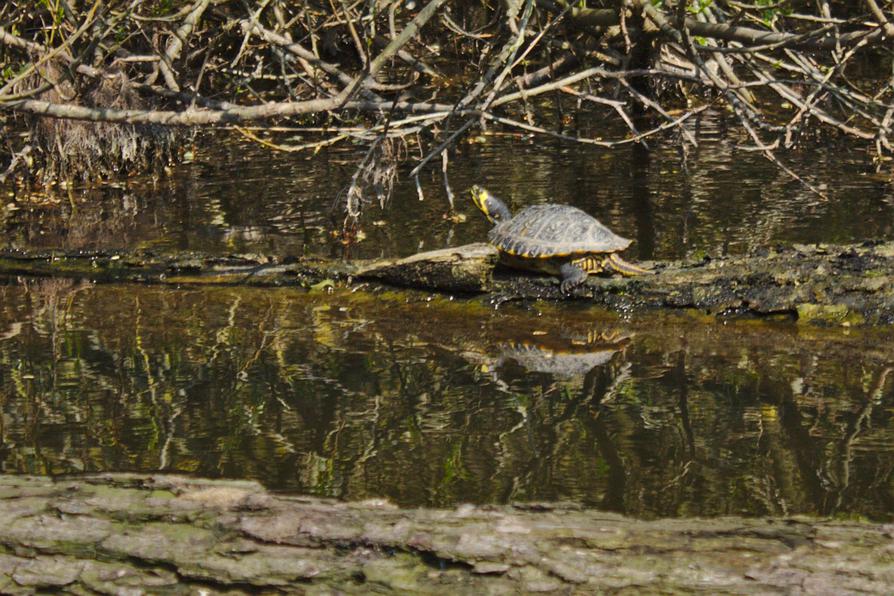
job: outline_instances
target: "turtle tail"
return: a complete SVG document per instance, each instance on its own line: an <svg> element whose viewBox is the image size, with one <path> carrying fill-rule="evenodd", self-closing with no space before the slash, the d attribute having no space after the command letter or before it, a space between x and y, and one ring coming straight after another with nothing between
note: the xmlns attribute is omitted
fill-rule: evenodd
<svg viewBox="0 0 894 596"><path fill-rule="evenodd" d="M620 256L615 253L608 256L604 261L606 267L625 276L631 276L642 275L651 273L651 271L642 268L625 261Z"/></svg>

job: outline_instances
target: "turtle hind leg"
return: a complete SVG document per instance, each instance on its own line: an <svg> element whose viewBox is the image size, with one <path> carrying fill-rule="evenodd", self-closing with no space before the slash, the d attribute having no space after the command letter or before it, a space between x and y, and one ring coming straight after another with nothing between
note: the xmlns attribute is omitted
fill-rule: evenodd
<svg viewBox="0 0 894 596"><path fill-rule="evenodd" d="M652 272L625 261L618 255L616 253L612 253L604 258L602 262L604 268L611 270L626 276L632 276L648 274Z"/></svg>
<svg viewBox="0 0 894 596"><path fill-rule="evenodd" d="M574 289L580 286L587 280L588 272L575 261L569 261L560 267L561 282L560 287L562 294L568 294Z"/></svg>

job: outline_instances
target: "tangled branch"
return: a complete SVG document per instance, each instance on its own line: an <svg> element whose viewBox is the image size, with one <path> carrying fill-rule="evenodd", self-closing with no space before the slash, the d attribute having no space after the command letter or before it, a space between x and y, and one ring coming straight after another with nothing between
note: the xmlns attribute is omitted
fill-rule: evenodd
<svg viewBox="0 0 894 596"><path fill-rule="evenodd" d="M31 1L9 0L0 11L0 57L4 66L0 98L0 116L6 123L27 122L32 134L18 145L8 142L2 170L46 178L70 176L79 164L99 163L98 154L111 153L113 159L99 172L144 167L150 153L174 159L174 130L225 125L274 150L312 151L341 142L367 142L369 149L341 200L346 213L356 218L367 201L385 202L397 171L394 160L409 159L391 140L420 146L410 176L415 177L439 160L447 197L453 196L447 176L450 150L463 138L491 126L609 148L675 129L684 143L698 143L685 122L707 108L726 108L753 147L782 169L811 186L784 163L783 150L795 148L805 134L843 135L875 149L879 165L890 147L894 117L894 75L860 74L873 60L891 64L892 3L869 0L832 11L827 2L744 3L734 0L651 1L628 0L583 8L565 0L504 0L500 8L474 1L429 0L415 12L398 0L372 0L353 4L324 0L296 3L279 0L197 0L169 5L147 0L84 6L76 2L45 3L37 11ZM312 131L320 138L302 145L284 145L276 140L274 128L284 124ZM571 100L577 128L550 125L556 111L565 112ZM614 129L595 131L593 123L614 118ZM24 172L31 163L44 164L44 170ZM388 160L381 173L371 166ZM249 133L246 123L262 124Z"/></svg>

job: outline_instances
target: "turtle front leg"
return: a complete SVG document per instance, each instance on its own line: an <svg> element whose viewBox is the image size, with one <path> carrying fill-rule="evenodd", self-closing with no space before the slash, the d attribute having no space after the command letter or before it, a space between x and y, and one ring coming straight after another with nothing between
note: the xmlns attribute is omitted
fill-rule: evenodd
<svg viewBox="0 0 894 596"><path fill-rule="evenodd" d="M584 283L588 277L588 273L597 273L602 270L602 266L594 258L586 257L567 262L560 267L561 280L560 289L563 294L567 294Z"/></svg>
<svg viewBox="0 0 894 596"><path fill-rule="evenodd" d="M569 294L572 290L581 285L586 281L588 275L586 271L573 261L563 264L560 268L561 279L560 290L563 294Z"/></svg>

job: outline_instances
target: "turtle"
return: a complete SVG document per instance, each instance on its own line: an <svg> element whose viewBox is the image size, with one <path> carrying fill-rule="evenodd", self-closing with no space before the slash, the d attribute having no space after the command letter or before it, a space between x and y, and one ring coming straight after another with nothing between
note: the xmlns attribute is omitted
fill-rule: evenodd
<svg viewBox="0 0 894 596"><path fill-rule="evenodd" d="M545 204L528 206L513 217L506 204L482 186L474 185L470 190L473 202L495 226L488 233L488 241L499 250L502 263L513 268L543 272L559 276L561 293L567 294L585 282L589 275L611 270L627 277L651 272L623 260L617 253L631 245L631 240L618 236L592 216L575 207L558 204Z"/></svg>

